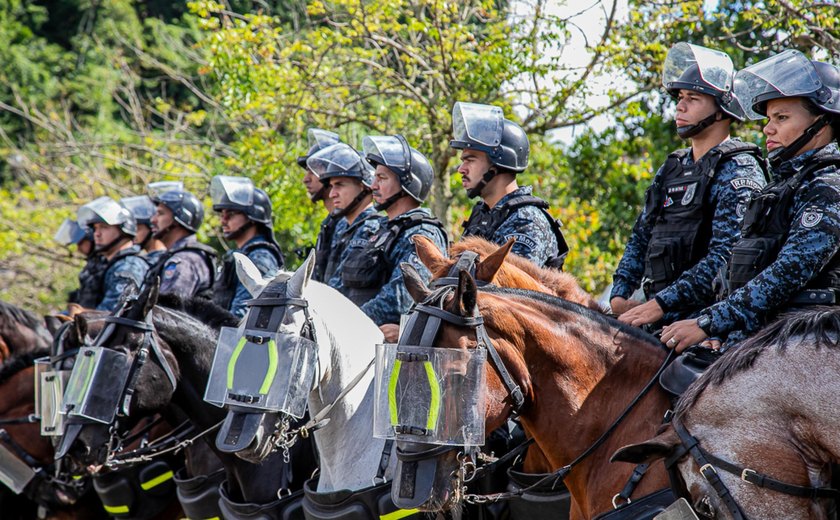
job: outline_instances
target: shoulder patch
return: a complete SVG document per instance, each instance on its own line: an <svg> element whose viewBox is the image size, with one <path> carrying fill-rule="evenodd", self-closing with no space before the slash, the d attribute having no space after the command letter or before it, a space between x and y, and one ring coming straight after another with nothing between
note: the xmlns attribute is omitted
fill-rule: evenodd
<svg viewBox="0 0 840 520"><path fill-rule="evenodd" d="M177 272L178 267L177 263L170 263L165 266L163 273L163 278L167 280L173 278Z"/></svg>
<svg viewBox="0 0 840 520"><path fill-rule="evenodd" d="M747 188L754 191L760 191L762 187L758 182L753 179L745 177L734 178L730 183L734 189L739 190L737 189Z"/></svg>
<svg viewBox="0 0 840 520"><path fill-rule="evenodd" d="M749 154L738 154L731 158L737 165L742 166L749 166L758 164L755 157Z"/></svg>
<svg viewBox="0 0 840 520"><path fill-rule="evenodd" d="M812 228L816 226L822 219L823 215L822 211L818 210L808 210L803 213L801 219L801 225L805 228Z"/></svg>

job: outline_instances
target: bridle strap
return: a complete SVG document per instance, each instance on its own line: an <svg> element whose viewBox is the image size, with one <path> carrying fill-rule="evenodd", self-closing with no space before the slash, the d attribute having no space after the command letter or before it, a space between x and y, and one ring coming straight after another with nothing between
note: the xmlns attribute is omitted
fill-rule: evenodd
<svg viewBox="0 0 840 520"><path fill-rule="evenodd" d="M296 306L305 308L309 307L307 299L299 298L265 297L267 298L258 298L246 300L244 304L249 307L272 306Z"/></svg>
<svg viewBox="0 0 840 520"><path fill-rule="evenodd" d="M735 520L743 520L747 519L718 474L717 467L747 482L756 486L792 496L812 499L827 498L837 499L840 495L840 491L832 488L796 485L777 480L748 468L727 461L707 452L700 447L700 441L690 433L678 418L674 417L672 421L672 425L682 444L682 449L666 461L666 467L673 466L687 451L700 467L700 473L710 484Z"/></svg>
<svg viewBox="0 0 840 520"><path fill-rule="evenodd" d="M489 283L475 278L475 271L479 260L479 256L476 252L470 251L465 251L460 254L456 263L450 269L446 277L442 277L434 280L430 283L430 287L434 289L450 286L457 286L459 282L459 278L458 273L462 270L467 271L473 278L477 286L480 287L487 285Z"/></svg>

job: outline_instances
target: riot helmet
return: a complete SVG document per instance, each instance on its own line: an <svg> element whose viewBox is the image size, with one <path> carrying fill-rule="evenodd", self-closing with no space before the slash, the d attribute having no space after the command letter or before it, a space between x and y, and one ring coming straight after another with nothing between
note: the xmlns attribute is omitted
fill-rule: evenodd
<svg viewBox="0 0 840 520"><path fill-rule="evenodd" d="M799 51L789 49L737 72L737 78L741 80L745 94L750 101L748 115L752 119L761 119L767 117L767 103L774 99L800 97L812 103L823 115L803 132L801 136L788 146L775 148L767 155L772 166L777 166L782 162L795 156L823 127L832 123L840 114L840 70L831 64L810 60Z"/></svg>
<svg viewBox="0 0 840 520"><path fill-rule="evenodd" d="M327 147L341 142L340 136L336 133L316 128L310 128L308 131L308 149L306 154L297 158L297 162L299 166L305 169L307 168L307 161L310 156Z"/></svg>
<svg viewBox="0 0 840 520"><path fill-rule="evenodd" d="M158 181L147 184L147 193L154 205L157 205L160 201L160 196L169 191L177 190L181 191L184 189L183 182L179 181Z"/></svg>
<svg viewBox="0 0 840 520"><path fill-rule="evenodd" d="M368 136L363 139L363 146L366 160L373 166L382 165L391 170L397 177L401 187L401 191L375 207L379 210L384 210L405 194L408 195L421 204L428 195L432 185L434 173L431 164L425 156L415 149L409 146L405 138L401 135L393 136Z"/></svg>
<svg viewBox="0 0 840 520"><path fill-rule="evenodd" d="M203 220L204 214L204 209L201 203L196 196L189 192L184 190L171 190L160 195L158 201L158 205L163 205L173 212L173 218L175 222L193 233L197 232ZM157 234L160 234L166 230L159 230Z"/></svg>
<svg viewBox="0 0 840 520"><path fill-rule="evenodd" d="M251 180L243 177L221 176L215 176L211 182L210 191L213 204L213 210L219 212L225 209L242 212L253 224L260 224L262 232L267 230L273 242L273 233L270 232L273 227L271 202L267 194L263 190L255 188ZM233 240L248 228L247 224L224 235L226 239Z"/></svg>
<svg viewBox="0 0 840 520"><path fill-rule="evenodd" d="M347 207L334 211L333 216L341 217L351 212L367 197L371 194L373 182L373 167L364 158L361 153L344 143L337 143L317 152L307 159L307 167L314 172L325 185L329 186L329 179L336 177L347 177L357 179L362 185L361 191Z"/></svg>
<svg viewBox="0 0 840 520"><path fill-rule="evenodd" d="M662 84L672 98L677 99L680 90L692 90L713 97L718 108L726 117L741 121L745 119L744 110L733 89L734 75L734 66L729 56L723 52L680 41L669 50L663 66ZM716 112L696 124L677 128L677 133L683 138L689 138L697 135L718 120Z"/></svg>
<svg viewBox="0 0 840 520"><path fill-rule="evenodd" d="M151 226L150 221L155 212L155 205L149 196L143 195L138 196L126 197L120 200L120 204L131 212L134 217L137 224L142 225Z"/></svg>
<svg viewBox="0 0 840 520"><path fill-rule="evenodd" d="M103 196L80 207L77 213L77 220L80 226L92 227L97 223L101 223L118 226L124 235L135 236L137 231L136 222L131 212L109 197Z"/></svg>
<svg viewBox="0 0 840 520"><path fill-rule="evenodd" d="M93 241L92 230L90 227L81 227L76 220L66 218L62 223L54 235L54 240L59 244L63 246L77 245L84 240Z"/></svg>

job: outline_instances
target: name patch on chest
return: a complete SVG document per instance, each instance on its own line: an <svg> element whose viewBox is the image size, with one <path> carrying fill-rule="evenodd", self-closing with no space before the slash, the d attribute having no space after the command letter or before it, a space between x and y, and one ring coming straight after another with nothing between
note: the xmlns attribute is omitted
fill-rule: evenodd
<svg viewBox="0 0 840 520"><path fill-rule="evenodd" d="M666 196L662 207L670 207L675 203L675 199L680 198L680 204L683 206L690 204L694 197L696 191L697 183L668 187L666 191Z"/></svg>

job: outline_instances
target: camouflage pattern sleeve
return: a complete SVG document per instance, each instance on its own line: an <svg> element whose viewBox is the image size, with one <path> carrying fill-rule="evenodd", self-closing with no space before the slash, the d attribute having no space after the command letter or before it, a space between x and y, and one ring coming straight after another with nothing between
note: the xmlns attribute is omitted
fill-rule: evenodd
<svg viewBox="0 0 840 520"><path fill-rule="evenodd" d="M794 199L790 232L776 260L743 287L737 290L726 299L710 307L706 312L711 318L711 332L715 335L722 336L732 331L741 330L748 334L757 331L773 313L783 307L790 298L800 291L821 271L840 249L840 174L835 170L824 171L799 189Z"/></svg>
<svg viewBox="0 0 840 520"><path fill-rule="evenodd" d="M513 237L516 241L511 250L513 253L528 259L540 266L544 265L548 259L554 255L558 248L557 240L545 215L539 208L532 206L523 206L516 209L496 230L493 237L493 242L502 245Z"/></svg>
<svg viewBox="0 0 840 520"><path fill-rule="evenodd" d="M712 286L712 282L719 270L727 261L730 255L732 246L740 236L740 229L747 202L751 194L761 189L766 183L764 174L755 158L748 154L739 154L719 166L710 190L710 202L714 209L712 224L712 233L707 254L692 267L681 274L675 282L656 294L656 299L664 311L684 311L706 306L714 303L715 297Z"/></svg>
<svg viewBox="0 0 840 520"><path fill-rule="evenodd" d="M414 266L427 284L431 278L431 273L420 261L416 253L414 244L410 240L410 236L421 235L432 240L438 248L446 254L446 239L439 228L433 225L424 223L404 231L397 240L387 258L388 266L392 268L389 277L376 296L361 306L362 311L370 317L378 326L389 323L398 324L400 320L400 316L405 313L413 302L403 282L402 272L399 267L401 263L406 262Z"/></svg>
<svg viewBox="0 0 840 520"><path fill-rule="evenodd" d="M645 206L637 219L634 226L622 257L613 277L613 287L609 298L621 297L627 299L639 288L644 274L645 258L652 233L653 226L648 221ZM645 201L662 173L662 167L659 168L645 194Z"/></svg>
<svg viewBox="0 0 840 520"><path fill-rule="evenodd" d="M139 288L143 282L148 266L147 262L137 255L133 255L122 258L116 261L106 273L104 281L104 294L103 299L96 307L97 310L109 311L114 311L123 292L130 283Z"/></svg>
<svg viewBox="0 0 840 520"><path fill-rule="evenodd" d="M261 247L250 251L247 255L263 275L271 274L275 274L280 270L279 265L275 256L270 250ZM240 319L245 316L247 309L245 302L253 297L237 278L235 293L231 303L230 312Z"/></svg>
<svg viewBox="0 0 840 520"><path fill-rule="evenodd" d="M204 260L198 253L191 251L181 251L176 253L168 260L163 269L160 290L160 294L175 294L184 299L189 299L196 295L202 288L212 284L212 273L208 273L208 269Z"/></svg>

